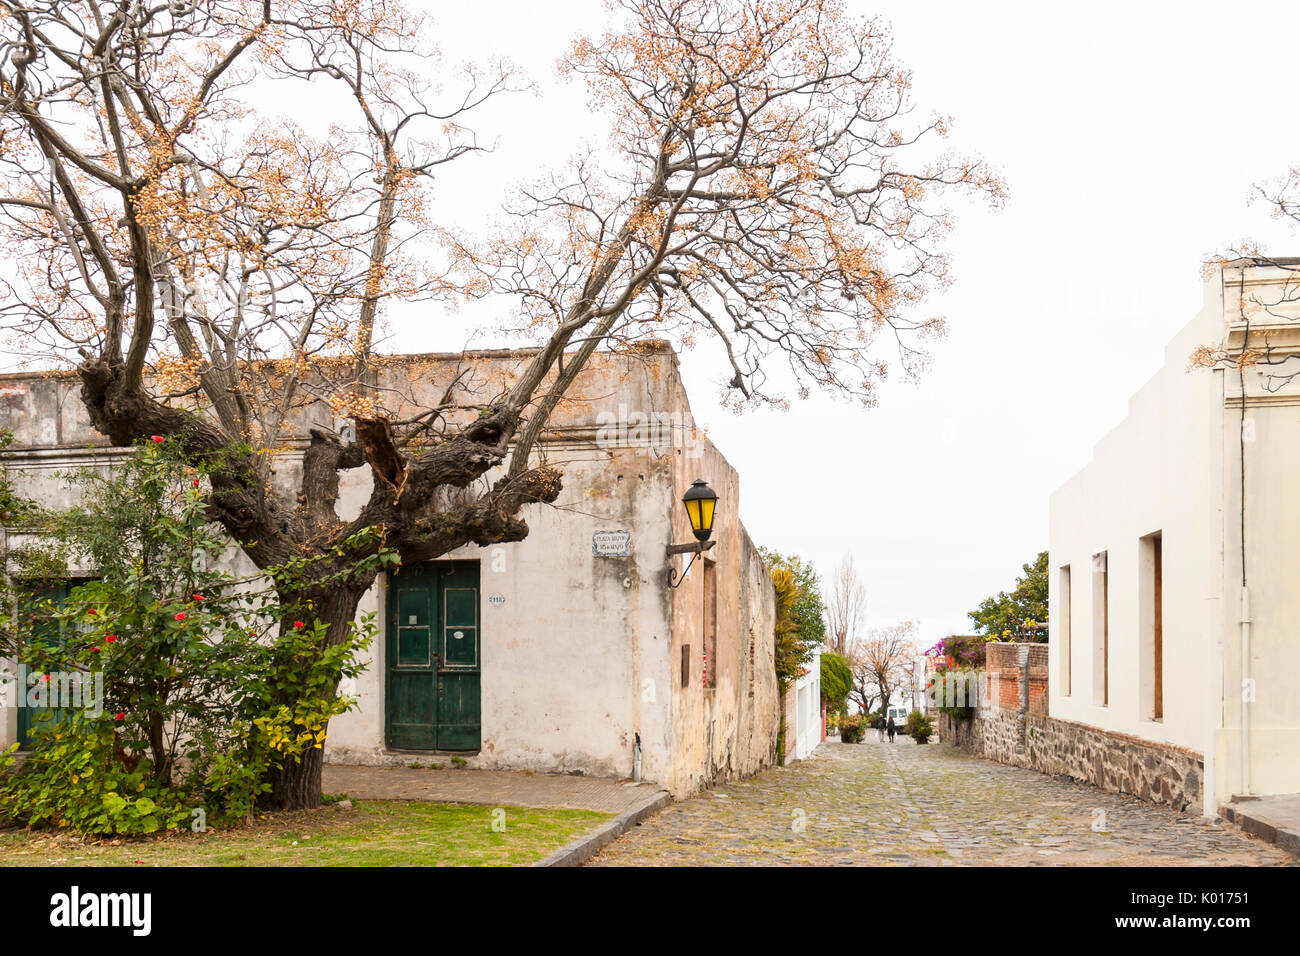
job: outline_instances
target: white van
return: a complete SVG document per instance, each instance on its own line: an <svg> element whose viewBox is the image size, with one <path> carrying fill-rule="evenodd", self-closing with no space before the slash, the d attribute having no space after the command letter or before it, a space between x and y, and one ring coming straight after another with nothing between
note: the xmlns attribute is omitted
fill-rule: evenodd
<svg viewBox="0 0 1300 956"><path fill-rule="evenodd" d="M908 711L905 707L899 706L888 706L885 716L886 724L891 717L895 724L896 734L903 734L908 715Z"/></svg>

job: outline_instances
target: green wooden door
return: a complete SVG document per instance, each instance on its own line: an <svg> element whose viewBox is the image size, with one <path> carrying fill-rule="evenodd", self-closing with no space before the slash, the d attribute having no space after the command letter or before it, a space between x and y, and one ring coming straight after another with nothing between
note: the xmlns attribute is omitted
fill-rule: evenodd
<svg viewBox="0 0 1300 956"><path fill-rule="evenodd" d="M390 610L387 630L388 670L386 708L386 745L396 749L466 751L478 750L481 743L479 568L477 562L435 562L402 569L390 578L388 598Z"/></svg>
<svg viewBox="0 0 1300 956"><path fill-rule="evenodd" d="M34 615L33 633L36 638L49 644L61 644L64 638L60 623L54 619L54 615L66 602L73 587L85 583L85 578L70 582L57 584L36 591L33 595L35 606L24 609L26 613ZM33 729L37 721L56 721L62 719L65 710L47 707L26 707L27 687L17 687L20 698L17 713L17 739L22 750L29 750L33 743Z"/></svg>

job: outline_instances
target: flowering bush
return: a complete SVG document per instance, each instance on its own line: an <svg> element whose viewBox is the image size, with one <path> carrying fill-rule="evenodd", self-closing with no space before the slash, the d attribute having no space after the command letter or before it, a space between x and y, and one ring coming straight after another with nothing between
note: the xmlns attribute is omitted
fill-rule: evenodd
<svg viewBox="0 0 1300 956"><path fill-rule="evenodd" d="M86 834L147 833L185 825L192 809L202 809L205 824L246 816L268 787L268 771L324 743L327 720L354 705L333 692L340 678L359 674L358 654L376 630L372 616L353 628L346 640L317 654L327 628L305 608L279 608L272 591L219 569L230 542L206 518L206 501L192 469L177 461L167 442L143 443L111 478L92 472L69 477L85 486L84 504L47 521L52 541L49 567L59 569L73 563L94 568L99 578L72 588L61 605L29 586L24 603L28 610L0 649L37 672L95 676L100 696L93 707L40 710L33 731L33 755L19 771L0 778L0 820L35 826L70 827Z"/></svg>
<svg viewBox="0 0 1300 956"><path fill-rule="evenodd" d="M945 703L944 681L954 676L969 683L971 676L981 673L986 663L985 644L998 639L994 636L982 635L967 636L953 635L941 640L925 651L925 655L934 662L930 678L925 689L935 697L935 708L955 720L967 720L974 716L975 706L968 699L960 706L955 703Z"/></svg>

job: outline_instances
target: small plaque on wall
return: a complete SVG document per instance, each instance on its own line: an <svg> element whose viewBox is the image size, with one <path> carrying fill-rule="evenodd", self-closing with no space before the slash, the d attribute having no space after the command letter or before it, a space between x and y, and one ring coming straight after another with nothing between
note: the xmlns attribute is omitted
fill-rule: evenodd
<svg viewBox="0 0 1300 956"><path fill-rule="evenodd" d="M630 531L624 530L594 531L592 541L593 555L600 557L629 556L631 552L630 545L631 535Z"/></svg>

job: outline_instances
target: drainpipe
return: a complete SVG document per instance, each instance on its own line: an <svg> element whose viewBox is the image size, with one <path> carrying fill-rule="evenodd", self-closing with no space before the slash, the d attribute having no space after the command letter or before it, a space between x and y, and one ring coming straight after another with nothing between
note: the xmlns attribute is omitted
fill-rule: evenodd
<svg viewBox="0 0 1300 956"><path fill-rule="evenodd" d="M1251 794L1250 727L1250 705L1253 699L1253 689L1249 683L1251 676L1251 627L1252 621L1249 589L1243 586L1241 593L1241 670L1242 676L1241 699L1241 785L1243 794Z"/></svg>

